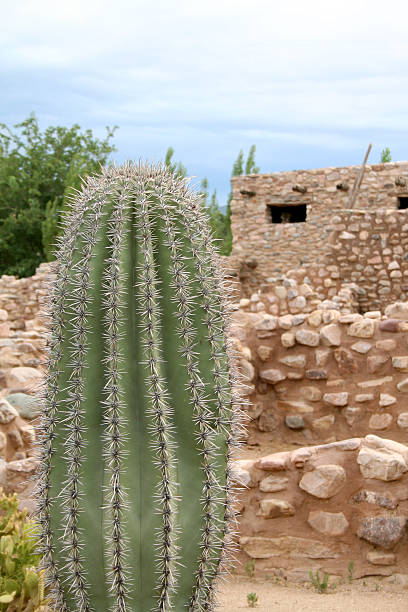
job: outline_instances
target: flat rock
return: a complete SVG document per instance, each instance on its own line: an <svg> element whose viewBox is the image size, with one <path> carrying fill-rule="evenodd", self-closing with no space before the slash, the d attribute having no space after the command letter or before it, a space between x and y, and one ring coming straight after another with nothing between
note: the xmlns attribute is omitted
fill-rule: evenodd
<svg viewBox="0 0 408 612"><path fill-rule="evenodd" d="M333 323L328 325L323 326L320 330L320 338L322 342L325 346L340 346L341 342L341 329L338 324Z"/></svg>
<svg viewBox="0 0 408 612"><path fill-rule="evenodd" d="M259 357L262 361L264 361L268 360L271 356L273 352L273 351L272 347L265 345L259 345L257 349L257 353Z"/></svg>
<svg viewBox="0 0 408 612"><path fill-rule="evenodd" d="M324 380L328 378L328 374L327 370L323 369L309 369L305 371L305 377L311 380Z"/></svg>
<svg viewBox="0 0 408 612"><path fill-rule="evenodd" d="M253 381L255 376L255 371L254 367L248 360L244 359L240 359L238 363L238 367L244 381L249 382Z"/></svg>
<svg viewBox="0 0 408 612"><path fill-rule="evenodd" d="M355 343L349 347L356 352L360 353L361 354L365 354L370 351L372 347L372 343L361 341L359 341Z"/></svg>
<svg viewBox="0 0 408 612"><path fill-rule="evenodd" d="M375 324L374 320L370 319L365 319L363 318L357 321L356 321L350 325L347 331L348 335L361 338L369 338L373 337L375 330Z"/></svg>
<svg viewBox="0 0 408 612"><path fill-rule="evenodd" d="M283 347L288 348L293 347L296 343L295 332L291 331L286 331L288 332L284 332L281 336L281 343Z"/></svg>
<svg viewBox="0 0 408 612"><path fill-rule="evenodd" d="M271 474L265 478L260 481L259 487L260 491L265 492L278 492L286 489L289 481L288 477Z"/></svg>
<svg viewBox="0 0 408 612"><path fill-rule="evenodd" d="M400 331L400 321L396 319L387 319L385 320L379 321L378 326L380 331L394 333L396 333Z"/></svg>
<svg viewBox="0 0 408 612"><path fill-rule="evenodd" d="M304 428L305 427L305 423L303 417L299 415L289 415L285 417L285 423L287 427L293 430L300 430Z"/></svg>
<svg viewBox="0 0 408 612"><path fill-rule="evenodd" d="M386 407L394 404L398 400L393 396L388 394L382 393L380 395L379 405L382 407Z"/></svg>
<svg viewBox="0 0 408 612"><path fill-rule="evenodd" d="M272 331L276 329L277 327L277 317L274 316L270 314L263 314L262 319L258 322L254 326L257 331Z"/></svg>
<svg viewBox="0 0 408 612"><path fill-rule="evenodd" d="M402 429L408 429L408 412L403 412L398 415L397 422L398 427L399 427Z"/></svg>
<svg viewBox="0 0 408 612"><path fill-rule="evenodd" d="M284 516L292 516L295 514L295 510L294 506L285 500L275 498L269 499L266 498L260 501L260 509L257 513L257 516L261 516L265 518L278 518Z"/></svg>
<svg viewBox="0 0 408 612"><path fill-rule="evenodd" d="M318 387L310 385L306 386L302 386L300 389L300 395L306 400L314 402L320 401L322 397L322 393Z"/></svg>
<svg viewBox="0 0 408 612"><path fill-rule="evenodd" d="M280 359L279 361L285 365L289 366L290 367L301 368L305 367L306 363L306 355L302 354L297 354L299 355L288 355Z"/></svg>
<svg viewBox="0 0 408 612"><path fill-rule="evenodd" d="M367 364L368 372L372 374L378 372L389 360L389 355L373 355L367 357Z"/></svg>
<svg viewBox="0 0 408 612"><path fill-rule="evenodd" d="M291 455L290 451L284 451L282 452L274 453L263 457L258 460L254 466L260 469L267 471L277 471L286 470L289 466Z"/></svg>
<svg viewBox="0 0 408 612"><path fill-rule="evenodd" d="M377 550L373 550L368 552L366 557L368 562L374 565L387 566L392 565L396 563L396 555L393 553L388 553L383 551Z"/></svg>
<svg viewBox="0 0 408 612"><path fill-rule="evenodd" d="M298 343L304 345L308 346L315 347L319 345L320 336L317 332L310 330L300 329L295 332L295 338Z"/></svg>
<svg viewBox="0 0 408 612"><path fill-rule="evenodd" d="M397 385L398 390L405 393L406 392L408 392L408 378L403 379L405 380L400 381Z"/></svg>
<svg viewBox="0 0 408 612"><path fill-rule="evenodd" d="M374 414L370 417L368 425L370 429L379 430L384 430L388 428L391 424L393 420L392 414L388 413L382 413L378 414Z"/></svg>
<svg viewBox="0 0 408 612"><path fill-rule="evenodd" d="M325 535L332 536L337 536L342 535L347 531L349 524L346 518L342 512L336 513L326 512L316 510L318 511L310 511L307 521L312 528Z"/></svg>
<svg viewBox="0 0 408 612"><path fill-rule="evenodd" d="M398 504L396 500L390 495L383 494L378 492L365 489L363 489L353 496L352 502L357 503L367 503L375 505L389 509L395 509Z"/></svg>
<svg viewBox="0 0 408 612"><path fill-rule="evenodd" d="M384 313L388 318L401 319L403 320L408 319L408 302L396 302L389 305L385 308Z"/></svg>
<svg viewBox="0 0 408 612"><path fill-rule="evenodd" d="M271 384L275 384L282 381L286 379L286 374L284 374L281 370L277 369L269 368L271 369L261 370L259 374L259 375L262 380Z"/></svg>
<svg viewBox="0 0 408 612"><path fill-rule="evenodd" d="M9 389L33 390L37 387L42 377L41 372L37 369L30 367L21 366L12 368L6 373L6 384Z"/></svg>
<svg viewBox="0 0 408 612"><path fill-rule="evenodd" d="M347 405L349 396L348 392L341 392L337 393L325 393L323 396L323 401L328 404L333 406L342 407Z"/></svg>
<svg viewBox="0 0 408 612"><path fill-rule="evenodd" d="M276 557L299 559L299 558L322 559L339 558L342 548L338 546L328 546L319 540L290 536L284 536L273 538L250 536L242 536L239 541L241 547L250 557L255 558L264 559Z"/></svg>
<svg viewBox="0 0 408 612"><path fill-rule="evenodd" d="M9 402L4 399L0 399L0 424L8 424L12 422L18 415L18 413L15 409Z"/></svg>
<svg viewBox="0 0 408 612"><path fill-rule="evenodd" d="M399 371L406 372L408 372L408 356L395 356L393 357L392 358L392 366Z"/></svg>
<svg viewBox="0 0 408 612"><path fill-rule="evenodd" d="M380 350L384 350L388 352L390 352L396 349L397 344L395 340L393 339L385 339L381 340L376 341L376 348Z"/></svg>
<svg viewBox="0 0 408 612"><path fill-rule="evenodd" d="M362 521L357 532L358 537L366 540L371 543L386 549L391 548L401 539L405 531L407 520L406 516L376 516L374 517L370 517Z"/></svg>
<svg viewBox="0 0 408 612"><path fill-rule="evenodd" d="M385 481L399 480L408 469L406 462L401 454L387 448L372 448L365 446L359 452L357 459L362 475L366 478L370 478Z"/></svg>
<svg viewBox="0 0 408 612"><path fill-rule="evenodd" d="M372 379L367 381L358 382L357 385L362 388L367 388L383 386L385 384L393 381L393 376L387 376L380 378L376 379ZM407 391L408 389L408 378L407 380Z"/></svg>
<svg viewBox="0 0 408 612"><path fill-rule="evenodd" d="M319 465L315 470L305 473L299 483L299 487L315 497L322 499L327 499L332 497L338 493L344 486L346 481L346 472L341 466L333 464Z"/></svg>

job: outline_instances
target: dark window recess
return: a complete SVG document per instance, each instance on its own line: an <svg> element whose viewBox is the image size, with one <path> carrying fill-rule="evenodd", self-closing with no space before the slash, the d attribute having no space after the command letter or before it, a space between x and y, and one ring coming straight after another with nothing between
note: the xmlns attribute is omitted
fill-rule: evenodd
<svg viewBox="0 0 408 612"><path fill-rule="evenodd" d="M288 206L284 206L274 205L269 207L271 218L272 223L293 223L306 222L307 207L306 204L299 204L297 205Z"/></svg>
<svg viewBox="0 0 408 612"><path fill-rule="evenodd" d="M405 197L398 197L398 209L408 209L408 196L403 196Z"/></svg>

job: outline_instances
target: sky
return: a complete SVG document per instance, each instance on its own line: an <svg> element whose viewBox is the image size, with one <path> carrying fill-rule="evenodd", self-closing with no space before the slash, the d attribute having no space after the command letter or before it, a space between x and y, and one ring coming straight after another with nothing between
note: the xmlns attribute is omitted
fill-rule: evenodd
<svg viewBox="0 0 408 612"><path fill-rule="evenodd" d="M232 166L241 148L246 158L251 145L256 144L256 161L262 173L306 168L360 164L370 141L374 144L368 163L378 163L382 148L390 147L393 161L408 159L408 8L406 0L341 0L266 0L64 0L19 0L3 8L0 29L0 121L11 126L35 112L41 127L78 124L102 139L106 126L117 125L115 162L121 163L130 159L163 160L168 146L174 147L174 161L182 161L198 187L203 177L208 178L210 191L216 188L219 204L224 206L229 192Z"/></svg>

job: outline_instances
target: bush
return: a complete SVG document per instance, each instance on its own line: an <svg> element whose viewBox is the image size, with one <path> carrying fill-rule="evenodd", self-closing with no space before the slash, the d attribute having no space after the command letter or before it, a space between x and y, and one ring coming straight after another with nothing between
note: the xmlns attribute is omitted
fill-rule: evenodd
<svg viewBox="0 0 408 612"><path fill-rule="evenodd" d="M33 521L27 519L27 511L19 511L17 495L5 495L0 487L0 610L10 612L31 612L45 610L44 583L42 574L38 569L40 555L34 552L37 545L36 529Z"/></svg>

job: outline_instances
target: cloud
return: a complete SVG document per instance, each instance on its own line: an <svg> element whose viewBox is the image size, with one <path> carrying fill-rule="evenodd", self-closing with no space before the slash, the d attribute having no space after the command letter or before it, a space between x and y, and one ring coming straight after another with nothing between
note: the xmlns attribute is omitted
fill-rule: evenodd
<svg viewBox="0 0 408 612"><path fill-rule="evenodd" d="M257 143L257 160L263 171L306 166L357 163L370 139L377 145L372 155L388 144L395 157L406 157L408 98L406 16L405 2L399 1L358 0L329 3L316 0L276 3L264 0L209 0L203 2L156 0L79 1L57 4L48 0L23 0L8 7L9 18L0 24L1 81L2 85L1 115L6 123L14 123L34 109L43 124L70 124L77 122L101 135L106 124L121 126L116 138L122 160L139 152L159 159L170 144L176 149L175 157L200 177L206 175L225 198L232 164L240 149Z"/></svg>

